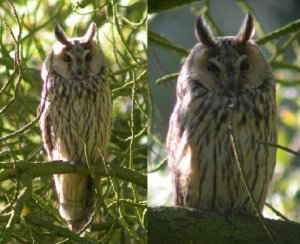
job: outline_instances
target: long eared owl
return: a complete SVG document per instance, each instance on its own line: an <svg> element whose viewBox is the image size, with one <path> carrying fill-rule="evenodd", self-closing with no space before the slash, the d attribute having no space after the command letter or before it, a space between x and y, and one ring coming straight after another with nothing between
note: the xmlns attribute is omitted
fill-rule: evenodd
<svg viewBox="0 0 300 244"><path fill-rule="evenodd" d="M96 26L93 22L83 37L75 38L67 38L58 24L55 29L55 35L57 42L47 57L42 68L43 87L41 103L42 113L40 121L44 146L47 152L49 160L61 160L71 164L86 164L87 160L91 163L101 162L109 142L111 130L111 114L112 106L110 89L106 76L107 66L100 48L93 39L97 31ZM90 175L71 174L58 174L54 175L55 186L58 198L60 215L66 220L70 229L76 231L82 228L91 218L95 201L95 188Z"/></svg>
<svg viewBox="0 0 300 244"><path fill-rule="evenodd" d="M255 214L255 209L243 183L242 172L244 172L245 179L255 203L261 212L265 202L268 188L274 169L276 158L276 149L258 142L277 143L276 123L277 117L275 95L275 85L273 81L271 69L258 47L252 39L255 31L253 18L249 13L245 19L238 34L234 36L215 37L210 29L201 17L197 18L195 32L198 42L191 51L182 68L178 79L176 91L177 101L170 120L167 141L168 162L174 186L175 204L185 206L225 212ZM231 142L231 135L234 135L235 143ZM234 155L234 144L238 157ZM239 160L242 171L238 167Z"/></svg>

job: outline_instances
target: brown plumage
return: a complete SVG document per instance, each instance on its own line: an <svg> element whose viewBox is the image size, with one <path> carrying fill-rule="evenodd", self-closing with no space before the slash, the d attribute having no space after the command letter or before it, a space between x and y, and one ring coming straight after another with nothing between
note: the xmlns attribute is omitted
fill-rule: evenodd
<svg viewBox="0 0 300 244"><path fill-rule="evenodd" d="M229 120L234 133L237 152L241 166L245 174L245 178L255 202L260 210L263 208L267 194L268 186L273 173L276 159L276 149L257 143L257 141L277 143L275 87L270 67L253 40L254 30L253 19L251 15L247 15L238 35L231 37L214 37L211 31L202 18L198 19L196 25L196 36L199 41L192 50L184 64L177 82L177 101L170 120L167 142L168 162L173 179L175 204L185 206L225 212L255 214L254 208L242 180L242 175L238 167L230 139Z"/></svg>
<svg viewBox="0 0 300 244"><path fill-rule="evenodd" d="M48 160L61 160L71 164L86 164L87 159L91 163L101 163L101 155L104 155L110 138L111 128L111 112L112 108L111 95L108 82L106 76L106 64L101 50L93 40L96 33L96 26L93 22L84 36L80 38L67 38L59 26L55 27L55 36L58 41L54 46L52 50L47 57L43 66L42 73L42 77L44 81L41 102L41 107L44 109L41 116L41 126L43 142L48 155ZM58 174L54 176L55 186L58 197L59 207L59 211L61 215L67 222L71 230L79 231L89 220L93 212L93 207L95 200L95 189L90 175L70 174ZM84 149L86 145L86 156Z"/></svg>

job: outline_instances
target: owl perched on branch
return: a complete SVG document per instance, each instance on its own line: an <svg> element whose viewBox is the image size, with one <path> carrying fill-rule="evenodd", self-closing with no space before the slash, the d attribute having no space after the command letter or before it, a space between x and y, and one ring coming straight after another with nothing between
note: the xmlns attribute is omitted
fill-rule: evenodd
<svg viewBox="0 0 300 244"><path fill-rule="evenodd" d="M107 66L100 48L93 40L97 30L96 25L92 23L83 37L77 38L67 38L59 25L55 29L55 36L58 42L54 46L44 63L42 70L43 88L41 102L42 113L40 121L44 146L47 152L49 160L62 160L70 164L86 164L87 160L92 164L101 162L109 141L111 132L111 115L112 107L111 94L106 75ZM55 187L58 197L60 215L66 220L70 229L76 231L80 230L91 218L95 201L95 188L90 175L72 174L54 174Z"/></svg>
<svg viewBox="0 0 300 244"><path fill-rule="evenodd" d="M253 18L249 13L245 19L237 36L214 37L210 29L201 17L197 18L195 32L198 42L191 51L184 64L180 73L177 84L177 101L170 120L167 141L168 163L172 175L176 205L226 212L252 214L256 213L254 205L251 203L249 195L251 194L257 207L261 212L265 202L269 185L274 169L276 158L276 149L259 143L260 142L277 143L275 85L272 79L272 73L269 65L252 38L255 31ZM246 180L250 192L247 192L237 160L239 161ZM230 138L233 133L236 144L232 144ZM235 145L238 158L234 154L233 145Z"/></svg>

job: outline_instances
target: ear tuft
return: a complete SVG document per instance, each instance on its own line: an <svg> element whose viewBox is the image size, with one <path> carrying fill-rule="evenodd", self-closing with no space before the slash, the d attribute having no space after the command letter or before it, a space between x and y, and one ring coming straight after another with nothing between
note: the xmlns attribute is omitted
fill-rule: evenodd
<svg viewBox="0 0 300 244"><path fill-rule="evenodd" d="M236 37L239 43L241 44L245 44L251 39L252 39L255 33L254 21L253 17L249 12L245 17L243 23L237 36Z"/></svg>
<svg viewBox="0 0 300 244"><path fill-rule="evenodd" d="M62 44L65 45L69 45L70 43L67 39L60 25L58 23L55 27L55 36L58 41Z"/></svg>
<svg viewBox="0 0 300 244"><path fill-rule="evenodd" d="M200 42L206 46L211 47L216 46L215 38L214 37L211 30L205 22L203 18L199 16L196 21L195 32L196 39Z"/></svg>
<svg viewBox="0 0 300 244"><path fill-rule="evenodd" d="M95 23L93 21L89 26L88 30L87 31L83 37L81 38L80 43L84 44L85 43L90 43L93 39L97 31L97 28Z"/></svg>

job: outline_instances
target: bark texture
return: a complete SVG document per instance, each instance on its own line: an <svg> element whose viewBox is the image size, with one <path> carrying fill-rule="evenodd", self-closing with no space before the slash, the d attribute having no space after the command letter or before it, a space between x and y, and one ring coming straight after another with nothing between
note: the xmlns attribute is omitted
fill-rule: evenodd
<svg viewBox="0 0 300 244"><path fill-rule="evenodd" d="M165 243L163 244L172 243L227 243L233 243L237 244L242 243L273 243L257 217L251 216L224 216L213 212L177 207L158 207L156 208L149 208L149 219L148 223L149 227L149 243ZM292 222L286 222L279 220L264 219L265 224L271 232L274 238L276 243L282 243L293 244L299 243L300 237L300 224Z"/></svg>

